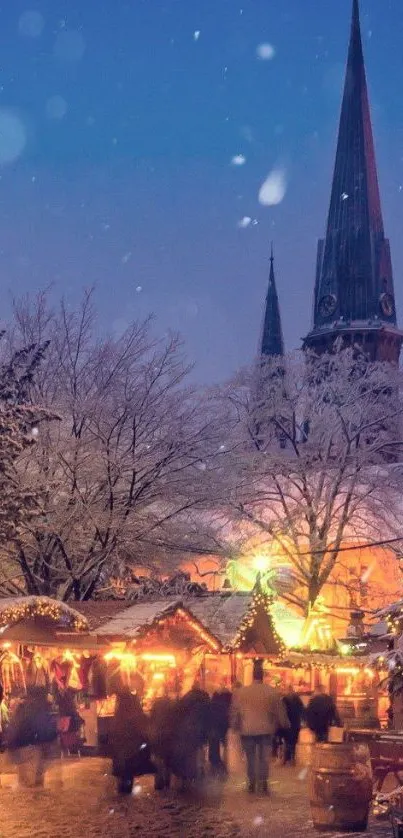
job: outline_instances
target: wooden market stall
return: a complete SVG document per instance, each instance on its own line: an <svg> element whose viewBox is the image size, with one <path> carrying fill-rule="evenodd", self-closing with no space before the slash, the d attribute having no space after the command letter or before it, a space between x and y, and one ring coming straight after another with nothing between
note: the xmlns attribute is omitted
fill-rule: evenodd
<svg viewBox="0 0 403 838"><path fill-rule="evenodd" d="M101 746L105 748L115 705L116 694L122 686L126 686L139 695L145 709L150 709L153 700L160 695L167 694L176 698L189 690L197 678L204 679L205 658L208 653L219 654L221 647L220 643L213 635L184 604L182 600L139 602L127 607L127 603L121 603L120 609L110 620L104 621L93 629L106 675L106 695L97 703L98 730Z"/></svg>
<svg viewBox="0 0 403 838"><path fill-rule="evenodd" d="M17 701L23 698L29 686L39 686L45 688L52 699L56 710L63 696L73 697L79 713L85 724L85 730L79 734L90 745L96 745L96 702L99 694L104 692L104 685L98 662L96 638L90 635L87 619L74 608L53 599L41 596L0 598L0 681L3 687L7 705L11 711Z"/></svg>

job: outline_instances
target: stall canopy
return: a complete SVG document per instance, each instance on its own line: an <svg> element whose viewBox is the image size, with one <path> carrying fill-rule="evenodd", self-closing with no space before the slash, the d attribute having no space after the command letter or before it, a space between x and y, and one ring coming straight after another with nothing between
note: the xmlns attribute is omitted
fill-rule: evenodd
<svg viewBox="0 0 403 838"><path fill-rule="evenodd" d="M73 608L66 604L44 596L26 596L0 599L0 635L2 641L54 642L55 638L62 635L67 636L88 633L88 623L86 618Z"/></svg>
<svg viewBox="0 0 403 838"><path fill-rule="evenodd" d="M164 601L142 602L122 610L112 618L95 629L98 637L113 640L140 641L160 628L166 640L173 639L168 634L187 634L193 638L194 645L204 645L211 651L218 652L221 648L220 642L214 635L180 599L170 602ZM175 618L175 623L168 624L169 618Z"/></svg>

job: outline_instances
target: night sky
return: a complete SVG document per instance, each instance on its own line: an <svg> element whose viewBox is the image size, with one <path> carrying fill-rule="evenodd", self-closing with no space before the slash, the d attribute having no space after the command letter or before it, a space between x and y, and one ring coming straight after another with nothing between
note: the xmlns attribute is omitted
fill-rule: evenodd
<svg viewBox="0 0 403 838"><path fill-rule="evenodd" d="M102 325L118 335L129 319L155 312L158 333L169 327L182 331L197 381L209 383L224 377L255 357L267 284L269 243L274 240L277 280L287 349L297 348L310 323L317 238L324 235L351 15L351 0L100 0L40 0L32 5L4 0L1 5L0 50L0 267L3 319L9 315L11 295L53 286L53 295L77 303L83 288L95 284ZM398 314L403 326L403 3L399 0L361 0L361 19L386 234L391 240ZM259 202L259 189L272 171L274 175L263 195L279 203L266 207Z"/></svg>

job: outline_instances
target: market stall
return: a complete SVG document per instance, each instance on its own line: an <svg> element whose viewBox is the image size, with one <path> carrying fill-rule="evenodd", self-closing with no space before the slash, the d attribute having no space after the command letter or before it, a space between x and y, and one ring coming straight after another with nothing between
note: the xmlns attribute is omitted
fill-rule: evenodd
<svg viewBox="0 0 403 838"><path fill-rule="evenodd" d="M0 599L0 679L8 707L12 711L16 702L22 699L29 687L43 687L51 698L55 709L59 716L65 714L65 739L61 736L62 743L71 745L75 742L85 742L90 746L96 746L96 732L93 727L96 716L96 701L101 694L105 694L105 684L100 670L96 638L90 635L87 619L76 610L65 604L47 597L30 596ZM68 735L67 704L70 714L74 713L80 721L74 737Z"/></svg>

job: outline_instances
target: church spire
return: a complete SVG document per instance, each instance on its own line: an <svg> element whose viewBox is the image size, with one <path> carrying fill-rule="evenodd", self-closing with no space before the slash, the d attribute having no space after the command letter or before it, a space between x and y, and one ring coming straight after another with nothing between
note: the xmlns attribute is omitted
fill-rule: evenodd
<svg viewBox="0 0 403 838"><path fill-rule="evenodd" d="M360 25L358 0L353 0L350 39L327 227L325 240L319 240L312 330L305 340L305 346L319 352L329 350L337 336L342 335L344 343L361 343L371 358L398 360L403 335L397 331L392 268L389 241L385 239L377 174Z"/></svg>
<svg viewBox="0 0 403 838"><path fill-rule="evenodd" d="M284 356L284 344L281 323L279 303L275 280L274 263L273 244L271 244L270 266L268 287L260 350L260 354L265 357Z"/></svg>

